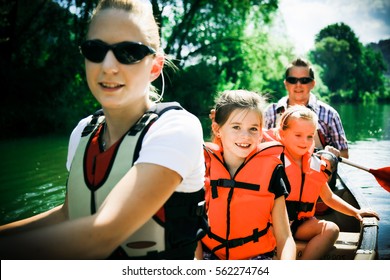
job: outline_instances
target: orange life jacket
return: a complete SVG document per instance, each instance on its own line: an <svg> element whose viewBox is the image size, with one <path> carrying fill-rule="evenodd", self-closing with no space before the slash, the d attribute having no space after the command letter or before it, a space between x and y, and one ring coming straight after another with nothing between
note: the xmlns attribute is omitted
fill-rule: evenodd
<svg viewBox="0 0 390 280"><path fill-rule="evenodd" d="M257 150L249 155L232 178L224 162L221 149L217 144L207 143L204 149L206 168L205 190L206 194L206 208L209 225L209 233L201 240L219 259L248 259L255 256L274 251L276 243L273 233L270 229L271 221L271 213L274 203L275 195L267 190L274 170L281 162L278 157L283 151L283 146L277 141L260 144Z"/></svg>
<svg viewBox="0 0 390 280"><path fill-rule="evenodd" d="M301 169L290 157L286 149L284 152L284 159L285 171L291 187L291 191L289 195L286 199L286 205L288 212L290 221L305 218L313 217L315 213L315 207L322 187L327 181L329 177L324 171L326 167L325 163L309 151L303 156Z"/></svg>
<svg viewBox="0 0 390 280"><path fill-rule="evenodd" d="M328 180L329 176L326 172L326 164L316 156L313 155L314 147L314 142L313 145L306 154L302 157L302 169L292 160L287 150L284 150L282 157L282 161L285 167L285 171L291 187L290 195L286 199L286 205L290 221L299 219L313 217L315 212L315 208L320 192L321 188ZM272 141L272 139L276 139L275 130L271 129L267 131L263 131L263 137L264 141Z"/></svg>

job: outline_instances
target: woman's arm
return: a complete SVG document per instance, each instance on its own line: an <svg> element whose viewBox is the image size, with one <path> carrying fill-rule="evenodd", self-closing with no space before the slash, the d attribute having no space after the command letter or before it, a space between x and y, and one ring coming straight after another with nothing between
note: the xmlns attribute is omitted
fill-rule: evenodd
<svg viewBox="0 0 390 280"><path fill-rule="evenodd" d="M284 196L280 196L275 200L272 212L272 221L274 229L274 233L276 238L277 248L277 255L278 259L284 260L291 259L296 259L296 246L290 230L287 212L286 209Z"/></svg>
<svg viewBox="0 0 390 280"><path fill-rule="evenodd" d="M51 226L9 236L0 239L0 255L2 259L12 258L35 259L95 259L108 257L116 247L145 223L148 219L152 217L174 191L182 179L177 173L167 168L154 164L141 163L132 167L114 188L103 203L96 214L78 219L70 220Z"/></svg>
<svg viewBox="0 0 390 280"><path fill-rule="evenodd" d="M34 229L45 226L52 225L57 223L62 222L68 219L66 207L66 203L62 204L47 211L28 218L23 219L0 226L0 236L9 235L28 230Z"/></svg>

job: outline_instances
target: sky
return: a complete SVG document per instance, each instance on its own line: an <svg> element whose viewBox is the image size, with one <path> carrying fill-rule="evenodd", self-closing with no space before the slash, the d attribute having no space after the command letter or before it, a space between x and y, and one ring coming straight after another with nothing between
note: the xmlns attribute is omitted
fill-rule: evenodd
<svg viewBox="0 0 390 280"><path fill-rule="evenodd" d="M377 43L381 40L390 39L390 0L279 0L279 7L280 19L285 26L289 39L295 46L297 54L305 54L308 50L313 48L315 35L322 29L331 24L343 22L351 28L361 43L365 44L373 42Z"/></svg>

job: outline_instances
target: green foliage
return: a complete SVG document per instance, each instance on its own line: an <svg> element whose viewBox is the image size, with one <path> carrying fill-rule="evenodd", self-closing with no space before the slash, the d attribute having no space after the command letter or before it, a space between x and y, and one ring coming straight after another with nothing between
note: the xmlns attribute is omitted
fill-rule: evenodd
<svg viewBox="0 0 390 280"><path fill-rule="evenodd" d="M321 41L326 38L332 37L338 41L343 41L347 42L351 53L355 55L360 55L361 53L361 44L352 29L347 25L343 23L337 23L328 26L321 30L315 37L315 41L316 43Z"/></svg>
<svg viewBox="0 0 390 280"><path fill-rule="evenodd" d="M384 85L385 89L384 91L378 98L379 101L383 101L390 100L390 78L387 78L385 81Z"/></svg>
<svg viewBox="0 0 390 280"><path fill-rule="evenodd" d="M352 78L347 75L352 75L351 71L354 72L356 67L352 54L350 54L349 49L349 45L347 41L343 40L338 40L333 37L327 37L314 45L316 50L313 55L314 61L320 65L323 69L323 74L322 78L328 86L331 91L335 91L339 89L344 89L348 88L347 81Z"/></svg>
<svg viewBox="0 0 390 280"><path fill-rule="evenodd" d="M167 86L164 101L176 100L180 100L181 105L186 108L197 116L207 115L211 109L210 105L213 104L214 96L217 91L217 87L220 77L216 73L215 69L213 67L203 62L201 63L187 67L181 71L172 76L172 84L175 86Z"/></svg>
<svg viewBox="0 0 390 280"><path fill-rule="evenodd" d="M352 29L343 23L337 23L328 26L323 29L316 35L315 42L315 49L309 54L312 61L317 64L322 68L321 77L331 93L328 94L330 102L357 102L377 100L385 97L385 80L384 73L387 69L381 53L368 46L363 46L359 41Z"/></svg>
<svg viewBox="0 0 390 280"><path fill-rule="evenodd" d="M187 1L164 1L164 5L158 1L152 1L162 18L162 31L163 41L167 42L165 49L166 53L170 54L175 58L181 74L171 82L174 89L173 97L187 105L189 110L193 112L201 112L196 102L187 102L185 96L191 96L191 92L194 87L187 85L202 84L206 86L196 86L196 94L200 99L208 102L206 108L212 106L212 100L217 92L227 89L236 89L240 88L269 93L270 99L275 100L286 94L282 83L284 67L292 57L292 47L281 45L272 41L269 35L269 27L278 1L246 1Z"/></svg>
<svg viewBox="0 0 390 280"><path fill-rule="evenodd" d="M360 71L357 73L358 77L357 78L359 90L361 92L383 92L385 89L384 84L385 86L385 79L384 74L387 69L385 62L381 53L375 50L371 46L367 46L363 48L363 52L361 62L361 67L365 67L364 71Z"/></svg>
<svg viewBox="0 0 390 280"><path fill-rule="evenodd" d="M80 118L93 110L91 98L84 80L84 74L83 59L78 50L78 43L84 35L80 27L83 22L83 15L88 15L85 10L80 9L78 17L70 13L69 8L72 1L59 1L61 5L52 1L15 1L1 2L1 9L5 15L0 24L1 33L0 42L1 53L0 66L0 75L3 80L4 104L5 110L1 113L0 124L7 133L3 136L25 135L60 132L68 134ZM82 99L89 100L89 107L83 106ZM85 2L83 6L89 6Z"/></svg>

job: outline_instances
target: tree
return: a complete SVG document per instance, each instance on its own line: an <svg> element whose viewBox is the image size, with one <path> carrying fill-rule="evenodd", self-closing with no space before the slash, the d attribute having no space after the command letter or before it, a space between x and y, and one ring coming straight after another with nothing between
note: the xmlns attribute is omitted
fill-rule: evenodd
<svg viewBox="0 0 390 280"><path fill-rule="evenodd" d="M347 100L353 102L360 102L366 94L376 94L384 89L384 72L386 69L382 55L369 47L362 46L352 29L344 23L337 23L328 26L321 30L315 37L315 48L310 54L311 60L323 69L322 79L332 93L331 99L334 101Z"/></svg>
<svg viewBox="0 0 390 280"><path fill-rule="evenodd" d="M369 45L363 48L363 49L361 62L359 66L365 70L363 71L357 71L356 76L357 74L356 80L357 86L360 92L367 93L384 93L385 89L385 80L384 73L388 70L382 54L374 49Z"/></svg>
<svg viewBox="0 0 390 280"><path fill-rule="evenodd" d="M1 54L4 59L0 59L0 71L2 79L5 109L0 120L0 124L4 130L12 134L20 135L51 132L65 129L67 134L76 121L77 114L74 110L74 100L83 94L83 85L79 83L80 75L83 71L82 63L83 59L78 52L71 13L53 1L45 0L30 1L26 0L20 0L1 3L6 15L0 23L0 29L8 31L0 35L0 48L7 50ZM77 91L73 90L77 83Z"/></svg>
<svg viewBox="0 0 390 280"><path fill-rule="evenodd" d="M216 93L223 89L244 88L260 91L267 88L267 85L275 85L280 84L271 82L274 76L262 74L272 72L264 61L273 57L271 48L265 49L265 45L269 46L266 27L270 24L273 12L277 9L278 0L212 1L201 0L185 1L156 1L152 1L155 13L161 20L161 32L165 48L165 52L171 55L179 69L178 73L184 72L178 75L169 73L171 83L167 85L169 93L166 98L180 100L184 107L197 114L207 114ZM196 97L203 102L194 102L194 88L196 88Z"/></svg>
<svg viewBox="0 0 390 280"><path fill-rule="evenodd" d="M315 46L315 51L313 55L315 63L319 64L324 69L323 74L323 79L327 85L330 90L334 92L341 89L347 90L350 85L350 80L353 79L353 74L355 72L356 66L353 56L350 52L350 50L348 42L344 40L338 40L333 37L327 37L318 42Z"/></svg>

